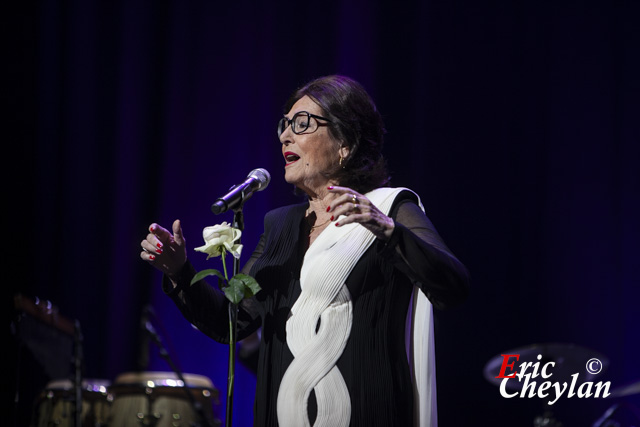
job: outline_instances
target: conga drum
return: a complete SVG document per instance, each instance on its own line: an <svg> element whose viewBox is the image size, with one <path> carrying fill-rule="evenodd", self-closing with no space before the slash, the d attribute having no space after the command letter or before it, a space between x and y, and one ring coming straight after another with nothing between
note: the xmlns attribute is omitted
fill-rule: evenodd
<svg viewBox="0 0 640 427"><path fill-rule="evenodd" d="M72 427L76 426L75 417L76 403L75 405L76 390L71 380L62 379L49 382L36 400L34 417L32 425L39 427L49 427L53 426ZM108 393L109 382L105 380L83 380L81 387L82 408L80 418L82 427L94 427L107 426L111 402L111 397Z"/></svg>
<svg viewBox="0 0 640 427"><path fill-rule="evenodd" d="M137 427L144 425L160 427L215 426L220 425L220 421L214 415L213 405L217 403L218 393L209 378L193 374L183 374L186 385L172 372L130 372L119 375L109 389L113 397L109 426L116 427Z"/></svg>

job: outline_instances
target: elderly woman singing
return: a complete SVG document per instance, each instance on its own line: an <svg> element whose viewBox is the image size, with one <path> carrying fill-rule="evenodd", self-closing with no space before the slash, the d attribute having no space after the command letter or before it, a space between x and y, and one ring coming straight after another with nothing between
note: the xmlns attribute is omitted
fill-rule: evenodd
<svg viewBox="0 0 640 427"><path fill-rule="evenodd" d="M432 307L445 308L465 300L469 287L468 271L447 247L426 215L420 197L408 188L391 188L382 152L384 125L376 106L360 84L344 76L328 76L311 81L291 95L277 129L283 155L285 180L304 196L305 202L272 210L265 215L263 236L242 271L256 278L262 289L256 296L243 300L239 308L238 333L239 340L261 329L254 416L254 425L292 427L311 426L433 426L437 425L433 323ZM163 289L190 322L216 341L228 342L228 301L220 291L204 282L188 285L196 272L188 261L180 222L175 221L170 231L154 223L142 246L141 257L164 273ZM158 243L165 247L161 254L154 253Z"/></svg>

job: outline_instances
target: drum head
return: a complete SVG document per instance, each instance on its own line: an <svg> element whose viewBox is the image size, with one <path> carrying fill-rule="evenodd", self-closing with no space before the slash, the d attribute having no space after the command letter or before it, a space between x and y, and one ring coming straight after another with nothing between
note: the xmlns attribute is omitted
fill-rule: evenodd
<svg viewBox="0 0 640 427"><path fill-rule="evenodd" d="M66 379L57 379L48 383L37 399L35 406L34 422L37 427L48 427L52 425L66 427L75 426L76 402L76 391L73 381ZM85 379L81 385L81 396L82 402L80 418L82 427L106 426L110 415L111 397L108 392L110 381L97 379Z"/></svg>
<svg viewBox="0 0 640 427"><path fill-rule="evenodd" d="M201 420L203 416L209 425L213 426L220 425L220 421L214 416L213 406L218 403L218 392L209 378L194 374L183 374L184 382L173 372L128 372L118 376L109 390L114 399L111 414L110 425L121 427L137 427L141 425L153 425L157 427L189 426L195 424L202 424Z"/></svg>

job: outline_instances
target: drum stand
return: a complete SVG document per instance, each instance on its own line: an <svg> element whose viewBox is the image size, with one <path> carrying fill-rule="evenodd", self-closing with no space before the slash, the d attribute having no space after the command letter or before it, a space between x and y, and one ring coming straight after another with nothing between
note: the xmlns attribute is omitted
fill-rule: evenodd
<svg viewBox="0 0 640 427"><path fill-rule="evenodd" d="M188 400L194 411L201 421L201 424L197 424L193 427L212 427L206 417L201 404L195 399L188 386L183 374L173 361L159 336L149 321L144 324L145 331L149 333L154 343L158 346L160 355L164 359L165 359L171 368L183 385L182 387L187 395ZM143 416L146 422L146 417L153 418L149 421L154 424L144 424L147 425L154 425L158 422L158 418L152 415ZM149 401L149 410L151 410L153 401Z"/></svg>

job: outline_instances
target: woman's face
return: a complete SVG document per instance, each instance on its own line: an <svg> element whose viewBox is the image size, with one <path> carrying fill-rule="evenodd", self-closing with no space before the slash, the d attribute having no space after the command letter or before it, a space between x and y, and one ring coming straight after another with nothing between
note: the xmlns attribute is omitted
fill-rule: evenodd
<svg viewBox="0 0 640 427"><path fill-rule="evenodd" d="M323 192L328 185L335 184L327 178L327 174L338 168L340 156L345 157L348 152L346 148L341 148L341 144L330 135L326 121L311 117L309 130L301 134L295 134L289 125L280 136L283 156L285 160L285 180L311 195L316 195ZM285 117L291 120L296 113L303 111L319 116L324 117L324 112L310 97L304 96L294 104Z"/></svg>

